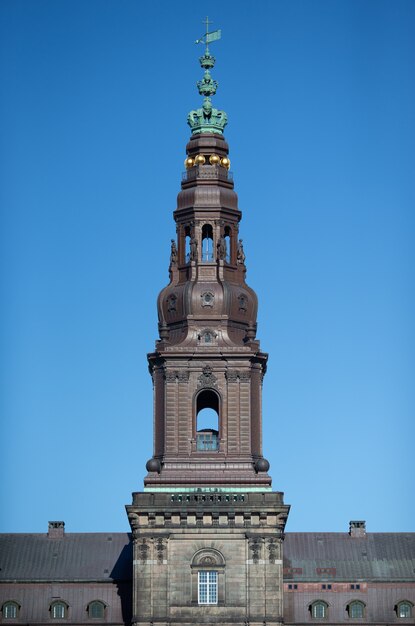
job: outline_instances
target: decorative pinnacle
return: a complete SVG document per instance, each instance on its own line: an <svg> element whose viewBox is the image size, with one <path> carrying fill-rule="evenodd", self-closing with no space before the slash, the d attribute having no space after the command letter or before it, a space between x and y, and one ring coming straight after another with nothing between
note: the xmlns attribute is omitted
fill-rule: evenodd
<svg viewBox="0 0 415 626"><path fill-rule="evenodd" d="M206 133L212 133L223 134L223 130L227 123L227 116L225 112L213 108L210 97L215 95L218 85L217 81L211 77L210 70L214 67L215 59L210 53L209 48L209 44L221 38L221 30L209 32L209 25L211 23L207 16L205 20L206 31L204 35L199 39L195 41L196 45L200 43L205 44L205 52L199 59L201 67L205 70L203 78L197 82L198 91L200 95L204 96L204 100L201 108L190 111L187 120L193 134Z"/></svg>

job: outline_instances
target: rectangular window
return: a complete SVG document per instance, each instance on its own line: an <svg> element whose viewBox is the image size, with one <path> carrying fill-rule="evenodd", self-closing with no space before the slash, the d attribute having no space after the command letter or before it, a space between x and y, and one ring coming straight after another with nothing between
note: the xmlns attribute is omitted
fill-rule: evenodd
<svg viewBox="0 0 415 626"><path fill-rule="evenodd" d="M198 604L217 604L217 571L202 571L204 570L198 572Z"/></svg>
<svg viewBox="0 0 415 626"><path fill-rule="evenodd" d="M218 436L216 432L206 432L202 433L197 433L197 451L203 451L218 450L219 445L218 444Z"/></svg>

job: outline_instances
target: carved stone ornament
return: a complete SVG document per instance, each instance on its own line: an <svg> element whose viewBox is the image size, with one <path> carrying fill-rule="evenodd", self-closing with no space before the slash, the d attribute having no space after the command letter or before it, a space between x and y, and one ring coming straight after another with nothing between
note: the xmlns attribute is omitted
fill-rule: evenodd
<svg viewBox="0 0 415 626"><path fill-rule="evenodd" d="M130 514L129 517L129 521L131 526L133 530L133 532L139 529L139 522L138 515L136 514Z"/></svg>
<svg viewBox="0 0 415 626"><path fill-rule="evenodd" d="M217 335L213 330L209 329L203 329L198 335L198 340L206 344L212 344L217 337Z"/></svg>
<svg viewBox="0 0 415 626"><path fill-rule="evenodd" d="M275 562L276 558L277 560L279 556L279 544L276 539L270 538L267 543L267 547L269 552L269 558L270 562Z"/></svg>
<svg viewBox="0 0 415 626"><path fill-rule="evenodd" d="M253 538L249 540L249 548L251 552L253 563L256 564L259 562L261 549L262 547L262 539L260 538Z"/></svg>
<svg viewBox="0 0 415 626"><path fill-rule="evenodd" d="M144 561L147 560L148 556L149 547L145 539L143 539L141 543L138 546L139 559Z"/></svg>
<svg viewBox="0 0 415 626"><path fill-rule="evenodd" d="M214 304L214 295L212 292L208 291L201 294L201 306L204 307L208 307L212 308Z"/></svg>
<svg viewBox="0 0 415 626"><path fill-rule="evenodd" d="M247 312L247 308L248 300L246 295L241 293L238 297L238 303L239 311L245 313Z"/></svg>
<svg viewBox="0 0 415 626"><path fill-rule="evenodd" d="M241 382L249 382L251 378L251 372L249 371L243 371L239 372L239 378Z"/></svg>
<svg viewBox="0 0 415 626"><path fill-rule="evenodd" d="M225 237L221 236L217 245L217 256L218 260L225 260L226 258L227 249L226 244Z"/></svg>
<svg viewBox="0 0 415 626"><path fill-rule="evenodd" d="M216 565L216 559L212 556L205 556L200 559L199 564L202 565L209 566Z"/></svg>
<svg viewBox="0 0 415 626"><path fill-rule="evenodd" d="M203 368L203 372L198 378L198 387L217 387L217 379L213 372L212 368L210 366L206 366Z"/></svg>
<svg viewBox="0 0 415 626"><path fill-rule="evenodd" d="M165 539L161 538L157 538L155 543L155 547L157 556L157 562L162 565L164 558L164 552L166 551L166 547L165 543L166 543Z"/></svg>
<svg viewBox="0 0 415 626"><path fill-rule="evenodd" d="M178 253L176 244L174 239L171 239L171 250L170 261L170 265L176 265L177 263L178 257Z"/></svg>
<svg viewBox="0 0 415 626"><path fill-rule="evenodd" d="M239 239L237 249L237 263L240 264L244 265L245 263L246 256L245 255L243 247L243 240L241 239Z"/></svg>
<svg viewBox="0 0 415 626"><path fill-rule="evenodd" d="M198 243L196 238L192 237L190 241L190 261L192 261L196 262L198 259Z"/></svg>
<svg viewBox="0 0 415 626"><path fill-rule="evenodd" d="M226 377L229 383L230 382L237 382L238 380L238 371L234 370L228 370L226 373Z"/></svg>
<svg viewBox="0 0 415 626"><path fill-rule="evenodd" d="M177 298L176 294L173 293L168 296L166 301L167 303L167 312L169 313L176 312L177 310Z"/></svg>
<svg viewBox="0 0 415 626"><path fill-rule="evenodd" d="M250 371L246 371L228 370L226 373L226 377L229 383L230 382L249 382L251 378L251 373Z"/></svg>
<svg viewBox="0 0 415 626"><path fill-rule="evenodd" d="M189 374L188 370L169 370L165 372L165 378L167 382L176 382L176 380L179 382L188 382L189 378Z"/></svg>

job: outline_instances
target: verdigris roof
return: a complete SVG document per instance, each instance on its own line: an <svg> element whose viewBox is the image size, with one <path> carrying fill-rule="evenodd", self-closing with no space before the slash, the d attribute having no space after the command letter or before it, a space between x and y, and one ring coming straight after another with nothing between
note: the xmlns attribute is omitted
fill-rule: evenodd
<svg viewBox="0 0 415 626"><path fill-rule="evenodd" d="M22 580L41 581L112 581L127 581L132 579L132 547L131 536L126 533L66 533L60 538L52 538L45 534L16 534L0 534L0 581Z"/></svg>
<svg viewBox="0 0 415 626"><path fill-rule="evenodd" d="M317 581L333 579L348 581L362 580L371 581L415 581L415 533L367 533L362 537L355 537L345 533L287 533L284 542L284 580Z"/></svg>

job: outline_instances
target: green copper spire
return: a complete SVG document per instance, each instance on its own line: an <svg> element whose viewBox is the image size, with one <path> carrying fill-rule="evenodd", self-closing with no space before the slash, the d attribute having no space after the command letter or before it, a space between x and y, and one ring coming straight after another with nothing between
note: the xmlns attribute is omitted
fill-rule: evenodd
<svg viewBox="0 0 415 626"><path fill-rule="evenodd" d="M208 44L221 38L221 30L208 32L209 22L207 16L205 22L206 28L205 35L194 42L197 44L201 43L205 44L205 52L199 59L201 67L205 70L203 78L197 82L198 91L200 95L204 96L202 107L198 109L190 111L188 115L187 122L191 129L193 134L206 133L212 133L223 134L223 130L227 123L227 114L212 107L211 96L215 95L218 85L217 81L211 77L210 70L214 67L215 59L210 53Z"/></svg>

